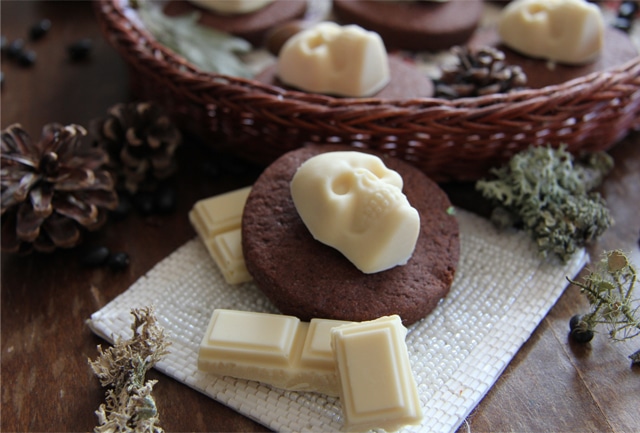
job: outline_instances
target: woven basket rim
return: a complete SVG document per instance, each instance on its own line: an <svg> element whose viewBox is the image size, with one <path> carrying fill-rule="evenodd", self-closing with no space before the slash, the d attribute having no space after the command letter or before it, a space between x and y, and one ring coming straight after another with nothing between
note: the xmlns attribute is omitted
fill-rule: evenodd
<svg viewBox="0 0 640 433"><path fill-rule="evenodd" d="M308 107L317 107L320 111L333 110L343 108L356 109L360 106L369 111L374 106L404 110L421 110L435 108L442 110L472 108L478 110L478 115L487 110L507 104L511 106L518 103L529 104L535 103L535 98L562 97L586 91L586 87L605 88L631 74L636 76L640 74L640 55L619 65L604 71L597 71L560 83L536 89L530 88L517 89L506 93L499 93L472 97L458 98L451 100L435 97L422 97L398 99L369 97L359 98L349 98L318 94L284 88L251 79L204 71L191 63L179 54L159 42L144 28L130 21L126 16L125 9L136 11L122 4L128 0L98 0L100 12L109 19L106 8L110 8L118 14L119 18L127 22L128 31L124 33L134 50L141 51L140 41L144 41L149 51L156 53L153 57L165 66L169 65L174 74L206 83L216 82L244 88L248 91L276 98L283 101L291 101L304 104ZM162 53L161 57L157 55L158 52Z"/></svg>
<svg viewBox="0 0 640 433"><path fill-rule="evenodd" d="M308 144L338 143L375 150L407 160L437 181L478 179L519 151L532 145L563 144L573 153L603 151L608 149L634 129L640 129L640 55L606 71L595 72L561 83L537 89L528 88L502 93L450 100L436 97L403 99L361 98L342 98L287 89L250 79L203 71L158 41L143 27L129 21L128 0L96 0L100 25L109 42L117 49L128 64L132 80L132 87L139 96L161 102L184 127L212 142L214 146L265 166L287 151Z"/></svg>

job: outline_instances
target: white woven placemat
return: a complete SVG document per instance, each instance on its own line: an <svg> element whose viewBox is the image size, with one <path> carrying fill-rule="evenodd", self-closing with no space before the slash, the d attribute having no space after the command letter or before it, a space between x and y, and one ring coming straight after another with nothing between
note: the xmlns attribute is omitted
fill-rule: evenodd
<svg viewBox="0 0 640 433"><path fill-rule="evenodd" d="M412 368L418 387L425 417L421 427L412 426L411 431L432 432L454 432L487 392L512 358L560 296L567 284L566 277L574 277L589 260L583 249L566 265L539 259L533 244L522 231L498 232L489 221L457 208L456 212L461 232L461 257L455 280L450 293L428 317L409 328L407 340ZM272 312L278 312L252 283L235 286L227 285L200 240L195 238L178 249L101 310L93 314L88 322L94 332L113 343L115 337L130 338L131 309L153 305L159 321L171 340L170 353L155 367L160 371L202 392L273 430L287 432L338 431L342 424L340 400L319 394L282 391L255 382L218 377L197 371L197 349L214 308Z"/></svg>

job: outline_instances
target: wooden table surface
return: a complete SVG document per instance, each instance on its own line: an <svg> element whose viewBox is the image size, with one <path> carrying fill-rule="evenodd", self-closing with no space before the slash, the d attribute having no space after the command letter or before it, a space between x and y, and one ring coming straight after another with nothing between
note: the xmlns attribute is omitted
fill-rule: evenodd
<svg viewBox="0 0 640 433"><path fill-rule="evenodd" d="M94 414L105 394L86 361L97 356L96 345L106 343L91 333L85 322L89 316L125 290L164 257L196 235L187 218L187 212L198 199L250 184L257 174L257 170L224 170L215 177L208 163L211 153L189 141L177 154L181 170L175 181L178 194L177 210L169 215L144 216L135 212L122 220L112 221L100 231L87 238L86 243L106 245L113 251L126 251L131 257L131 265L122 272L81 267L77 250L60 251L50 255L16 256L2 253L1 344L2 385L1 431L90 431L98 421ZM632 367L627 356L640 347L640 340L613 344L601 333L588 345L575 345L568 340L568 321L572 315L586 311L587 303L574 286L568 288L469 418L460 431L581 431L640 432L640 367ZM42 126L50 122L88 124L91 119L103 116L110 105L129 100L127 72L121 59L100 35L89 2L1 2L2 34L10 40L27 37L30 26L45 17L54 24L44 39L27 43L38 55L36 64L26 69L3 58L2 129L18 121L33 138L39 137ZM617 165L601 189L617 222L589 251L593 258L608 249L620 248L639 256L640 216L640 133L633 133L610 151ZM263 427L169 377L152 370L147 377L160 380L153 390L166 431L269 431ZM89 60L78 63L69 62L65 48L71 43L87 36L95 43ZM456 205L474 208L473 185L444 185Z"/></svg>

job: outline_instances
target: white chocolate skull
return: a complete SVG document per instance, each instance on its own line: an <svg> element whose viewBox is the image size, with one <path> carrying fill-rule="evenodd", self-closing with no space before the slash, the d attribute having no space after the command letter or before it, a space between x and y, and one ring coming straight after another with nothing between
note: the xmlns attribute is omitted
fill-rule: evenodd
<svg viewBox="0 0 640 433"><path fill-rule="evenodd" d="M499 33L502 40L509 47L523 54L533 57L569 64L582 64L594 61L602 50L604 38L604 21L599 7L584 0L515 0L504 8L499 21Z"/></svg>
<svg viewBox="0 0 640 433"><path fill-rule="evenodd" d="M378 34L354 25L341 26L332 22L322 22L291 37L284 45L278 55L277 72L279 79L286 84L311 92L356 97L373 95L385 86L390 81L390 74L387 54L382 39Z"/></svg>
<svg viewBox="0 0 640 433"><path fill-rule="evenodd" d="M275 0L189 0L193 3L205 8L221 14L241 14L253 12L264 7Z"/></svg>
<svg viewBox="0 0 640 433"><path fill-rule="evenodd" d="M358 268L365 273L379 272L407 262L413 253L420 230L420 218L417 210L412 207L402 192L403 181L398 173L387 168L381 159L369 154L353 151L323 153L309 159L299 167L291 182L291 194L299 215L315 239L338 250Z"/></svg>

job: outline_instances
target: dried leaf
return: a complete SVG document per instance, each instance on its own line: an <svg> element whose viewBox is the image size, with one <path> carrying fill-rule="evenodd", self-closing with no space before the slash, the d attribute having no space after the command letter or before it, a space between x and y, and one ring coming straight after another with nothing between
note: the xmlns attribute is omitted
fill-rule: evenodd
<svg viewBox="0 0 640 433"><path fill-rule="evenodd" d="M146 1L140 1L138 11L140 18L149 32L160 42L184 57L191 63L204 71L239 77L250 78L252 74L237 55L251 51L251 44L245 40L198 24L199 13L195 12L177 17L167 17L158 6Z"/></svg>

